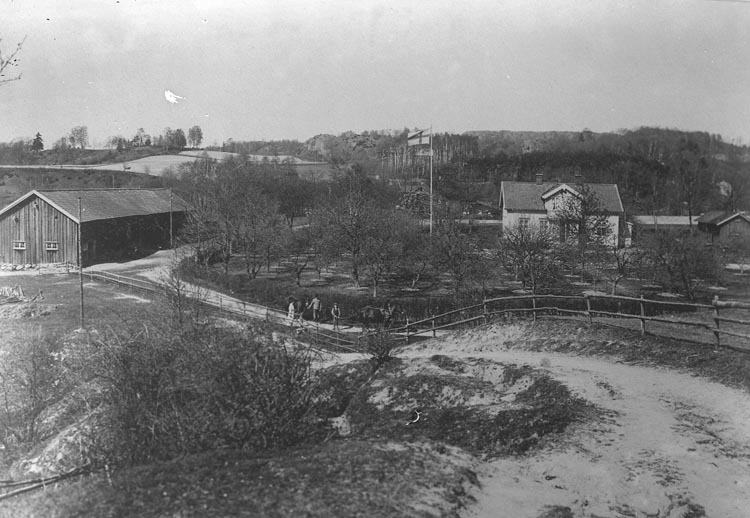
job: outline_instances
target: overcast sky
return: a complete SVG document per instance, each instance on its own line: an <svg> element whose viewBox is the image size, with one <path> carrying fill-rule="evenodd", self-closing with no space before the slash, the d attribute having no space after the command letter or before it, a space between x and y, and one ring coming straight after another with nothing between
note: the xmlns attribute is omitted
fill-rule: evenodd
<svg viewBox="0 0 750 518"><path fill-rule="evenodd" d="M140 126L153 135L169 128L202 127L205 145L227 140L306 139L320 133L431 126L437 131L496 130L581 130L606 131L650 125L719 133L726 139L750 140L750 1L703 0L504 0L462 2L455 0L271 0L176 0L0 0L0 47L6 53L26 36L20 58L21 80L0 87L0 142L41 132L48 147L76 125L87 125L92 142L102 144L109 135L133 136ZM165 98L165 89L183 98L172 104Z"/></svg>

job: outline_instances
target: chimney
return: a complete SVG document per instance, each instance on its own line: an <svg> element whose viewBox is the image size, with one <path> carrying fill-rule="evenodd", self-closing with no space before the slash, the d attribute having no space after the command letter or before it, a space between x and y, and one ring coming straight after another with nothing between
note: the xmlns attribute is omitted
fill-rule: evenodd
<svg viewBox="0 0 750 518"><path fill-rule="evenodd" d="M543 182L543 174L541 173L536 173L535 175L536 183L537 185L541 185Z"/></svg>

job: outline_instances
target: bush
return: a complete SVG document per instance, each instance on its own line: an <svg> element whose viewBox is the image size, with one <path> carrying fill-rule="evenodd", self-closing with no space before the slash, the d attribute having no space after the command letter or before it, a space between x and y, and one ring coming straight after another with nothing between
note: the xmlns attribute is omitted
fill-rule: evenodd
<svg viewBox="0 0 750 518"><path fill-rule="evenodd" d="M394 359L393 349L398 345L393 337L386 331L380 329L367 334L365 346L366 353L370 355L370 362L374 371L376 371L385 364Z"/></svg>
<svg viewBox="0 0 750 518"><path fill-rule="evenodd" d="M95 360L99 377L107 381L107 401L108 405L106 462L133 464L167 459L190 453L226 447L261 449L288 445L299 441L311 432L313 426L312 411L316 386L310 376L310 359L304 351L286 349L272 344L263 336L212 329L175 336L167 332L145 329L139 333L127 336L111 335L101 341Z"/></svg>
<svg viewBox="0 0 750 518"><path fill-rule="evenodd" d="M33 447L50 436L52 432L43 426L44 413L48 408L61 400L70 390L70 379L58 356L59 348L57 339L38 330L33 333L9 333L0 352L0 399L3 403L0 407L0 440L6 456L10 456Z"/></svg>

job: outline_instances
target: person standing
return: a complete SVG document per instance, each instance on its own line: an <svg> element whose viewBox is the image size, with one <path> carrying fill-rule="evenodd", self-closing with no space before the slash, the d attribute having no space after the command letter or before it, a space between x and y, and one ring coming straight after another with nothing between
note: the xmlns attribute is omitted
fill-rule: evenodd
<svg viewBox="0 0 750 518"><path fill-rule="evenodd" d="M289 300L288 311L288 317L289 327L293 327L295 321L296 311L295 303L295 299L291 297L289 297L288 302Z"/></svg>
<svg viewBox="0 0 750 518"><path fill-rule="evenodd" d="M341 315L340 309L338 303L334 303L334 304L331 310L331 314L333 322L333 329L335 330L339 330L339 323Z"/></svg>
<svg viewBox="0 0 750 518"><path fill-rule="evenodd" d="M318 295L319 294L315 294L313 298L307 307L308 309L312 307L313 313L313 320L316 322L320 321L322 303Z"/></svg>

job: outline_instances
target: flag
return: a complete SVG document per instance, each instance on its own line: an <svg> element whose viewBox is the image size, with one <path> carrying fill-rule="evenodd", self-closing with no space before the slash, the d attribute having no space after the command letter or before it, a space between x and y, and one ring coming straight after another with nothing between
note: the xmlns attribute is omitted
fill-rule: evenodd
<svg viewBox="0 0 750 518"><path fill-rule="evenodd" d="M418 130L409 134L408 137L408 146L423 145L429 145L431 137L431 129L426 129L424 130Z"/></svg>

